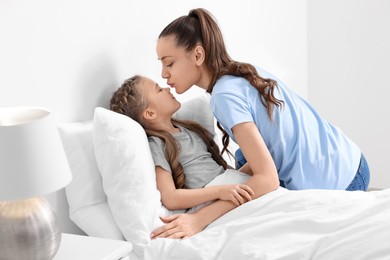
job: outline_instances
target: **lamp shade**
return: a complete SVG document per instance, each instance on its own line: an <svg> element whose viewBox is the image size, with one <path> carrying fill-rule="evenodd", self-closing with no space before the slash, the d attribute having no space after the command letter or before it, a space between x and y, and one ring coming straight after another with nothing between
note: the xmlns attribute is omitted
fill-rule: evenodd
<svg viewBox="0 0 390 260"><path fill-rule="evenodd" d="M71 181L72 177L61 139L56 125L49 110L38 107L8 107L6 108L0 108L0 200L19 200L50 193L58 190L64 187Z"/></svg>

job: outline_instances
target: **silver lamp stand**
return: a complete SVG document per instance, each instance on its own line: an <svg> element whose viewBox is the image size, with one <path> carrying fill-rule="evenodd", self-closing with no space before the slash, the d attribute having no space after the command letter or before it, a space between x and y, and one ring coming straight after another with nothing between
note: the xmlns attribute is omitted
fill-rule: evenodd
<svg viewBox="0 0 390 260"><path fill-rule="evenodd" d="M43 260L49 260L53 258L57 251L61 240L61 234L56 217L49 203L43 197L39 197L24 200L0 202L0 260L20 259Z"/></svg>

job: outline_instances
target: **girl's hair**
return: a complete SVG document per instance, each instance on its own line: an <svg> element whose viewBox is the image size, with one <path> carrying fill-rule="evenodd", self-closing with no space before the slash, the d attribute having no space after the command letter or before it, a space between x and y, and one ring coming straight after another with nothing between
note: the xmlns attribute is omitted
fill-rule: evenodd
<svg viewBox="0 0 390 260"><path fill-rule="evenodd" d="M278 87L275 80L261 77L254 66L248 63L234 61L229 55L226 49L221 31L216 21L208 11L202 8L190 10L189 14L178 18L172 22L160 33L159 37L175 36L177 47L183 47L188 51L193 50L200 43L205 50L205 61L208 71L212 72L212 78L207 90L207 92L211 93L216 82L222 75L230 75L243 77L250 82L252 86L258 90L262 104L266 107L268 116L272 120L272 114L274 106L280 107L285 103L274 96L274 89ZM222 152L226 151L229 143L229 136L220 125L218 121L218 128L223 132L223 136L222 140L223 146Z"/></svg>
<svg viewBox="0 0 390 260"><path fill-rule="evenodd" d="M144 127L145 131L148 136L154 136L159 138L164 142L165 146L164 150L165 156L171 168L174 182L176 188L186 188L185 183L185 176L182 165L180 164L179 159L181 148L172 135L168 131L146 129L142 121L142 114L147 106L147 102L143 97L138 85L142 77L138 75L124 81L120 88L115 91L110 101L110 108L111 110L127 116L138 122ZM221 155L217 144L214 142L213 137L204 127L194 121L172 119L173 125L184 127L196 133L205 143L214 160L225 169L228 167L226 162Z"/></svg>
<svg viewBox="0 0 390 260"><path fill-rule="evenodd" d="M142 119L141 115L148 105L142 95L142 91L139 91L137 87L142 78L141 76L136 75L124 81L122 84L113 94L110 101L110 108L111 110L127 116L138 122L142 125Z"/></svg>

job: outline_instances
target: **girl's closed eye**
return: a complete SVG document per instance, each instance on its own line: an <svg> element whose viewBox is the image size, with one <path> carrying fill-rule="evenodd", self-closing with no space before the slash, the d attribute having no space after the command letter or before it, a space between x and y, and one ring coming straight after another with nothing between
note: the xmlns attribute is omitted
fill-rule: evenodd
<svg viewBox="0 0 390 260"><path fill-rule="evenodd" d="M168 64L165 66L169 68L172 67L173 63L173 62Z"/></svg>
<svg viewBox="0 0 390 260"><path fill-rule="evenodd" d="M155 86L156 91L159 92L163 91L163 88L161 87L157 84Z"/></svg>

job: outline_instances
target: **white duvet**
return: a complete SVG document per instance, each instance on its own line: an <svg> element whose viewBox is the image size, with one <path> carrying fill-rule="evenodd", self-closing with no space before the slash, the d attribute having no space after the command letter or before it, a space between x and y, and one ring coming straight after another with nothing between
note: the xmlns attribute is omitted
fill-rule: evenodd
<svg viewBox="0 0 390 260"><path fill-rule="evenodd" d="M321 190L290 191L283 188L279 189L241 206L226 214L208 226L205 230L190 238L182 240L164 239L154 239L145 248L144 259L219 259L223 260L230 259L315 259L320 260L351 259L355 260L390 259L390 189L372 192Z"/></svg>

